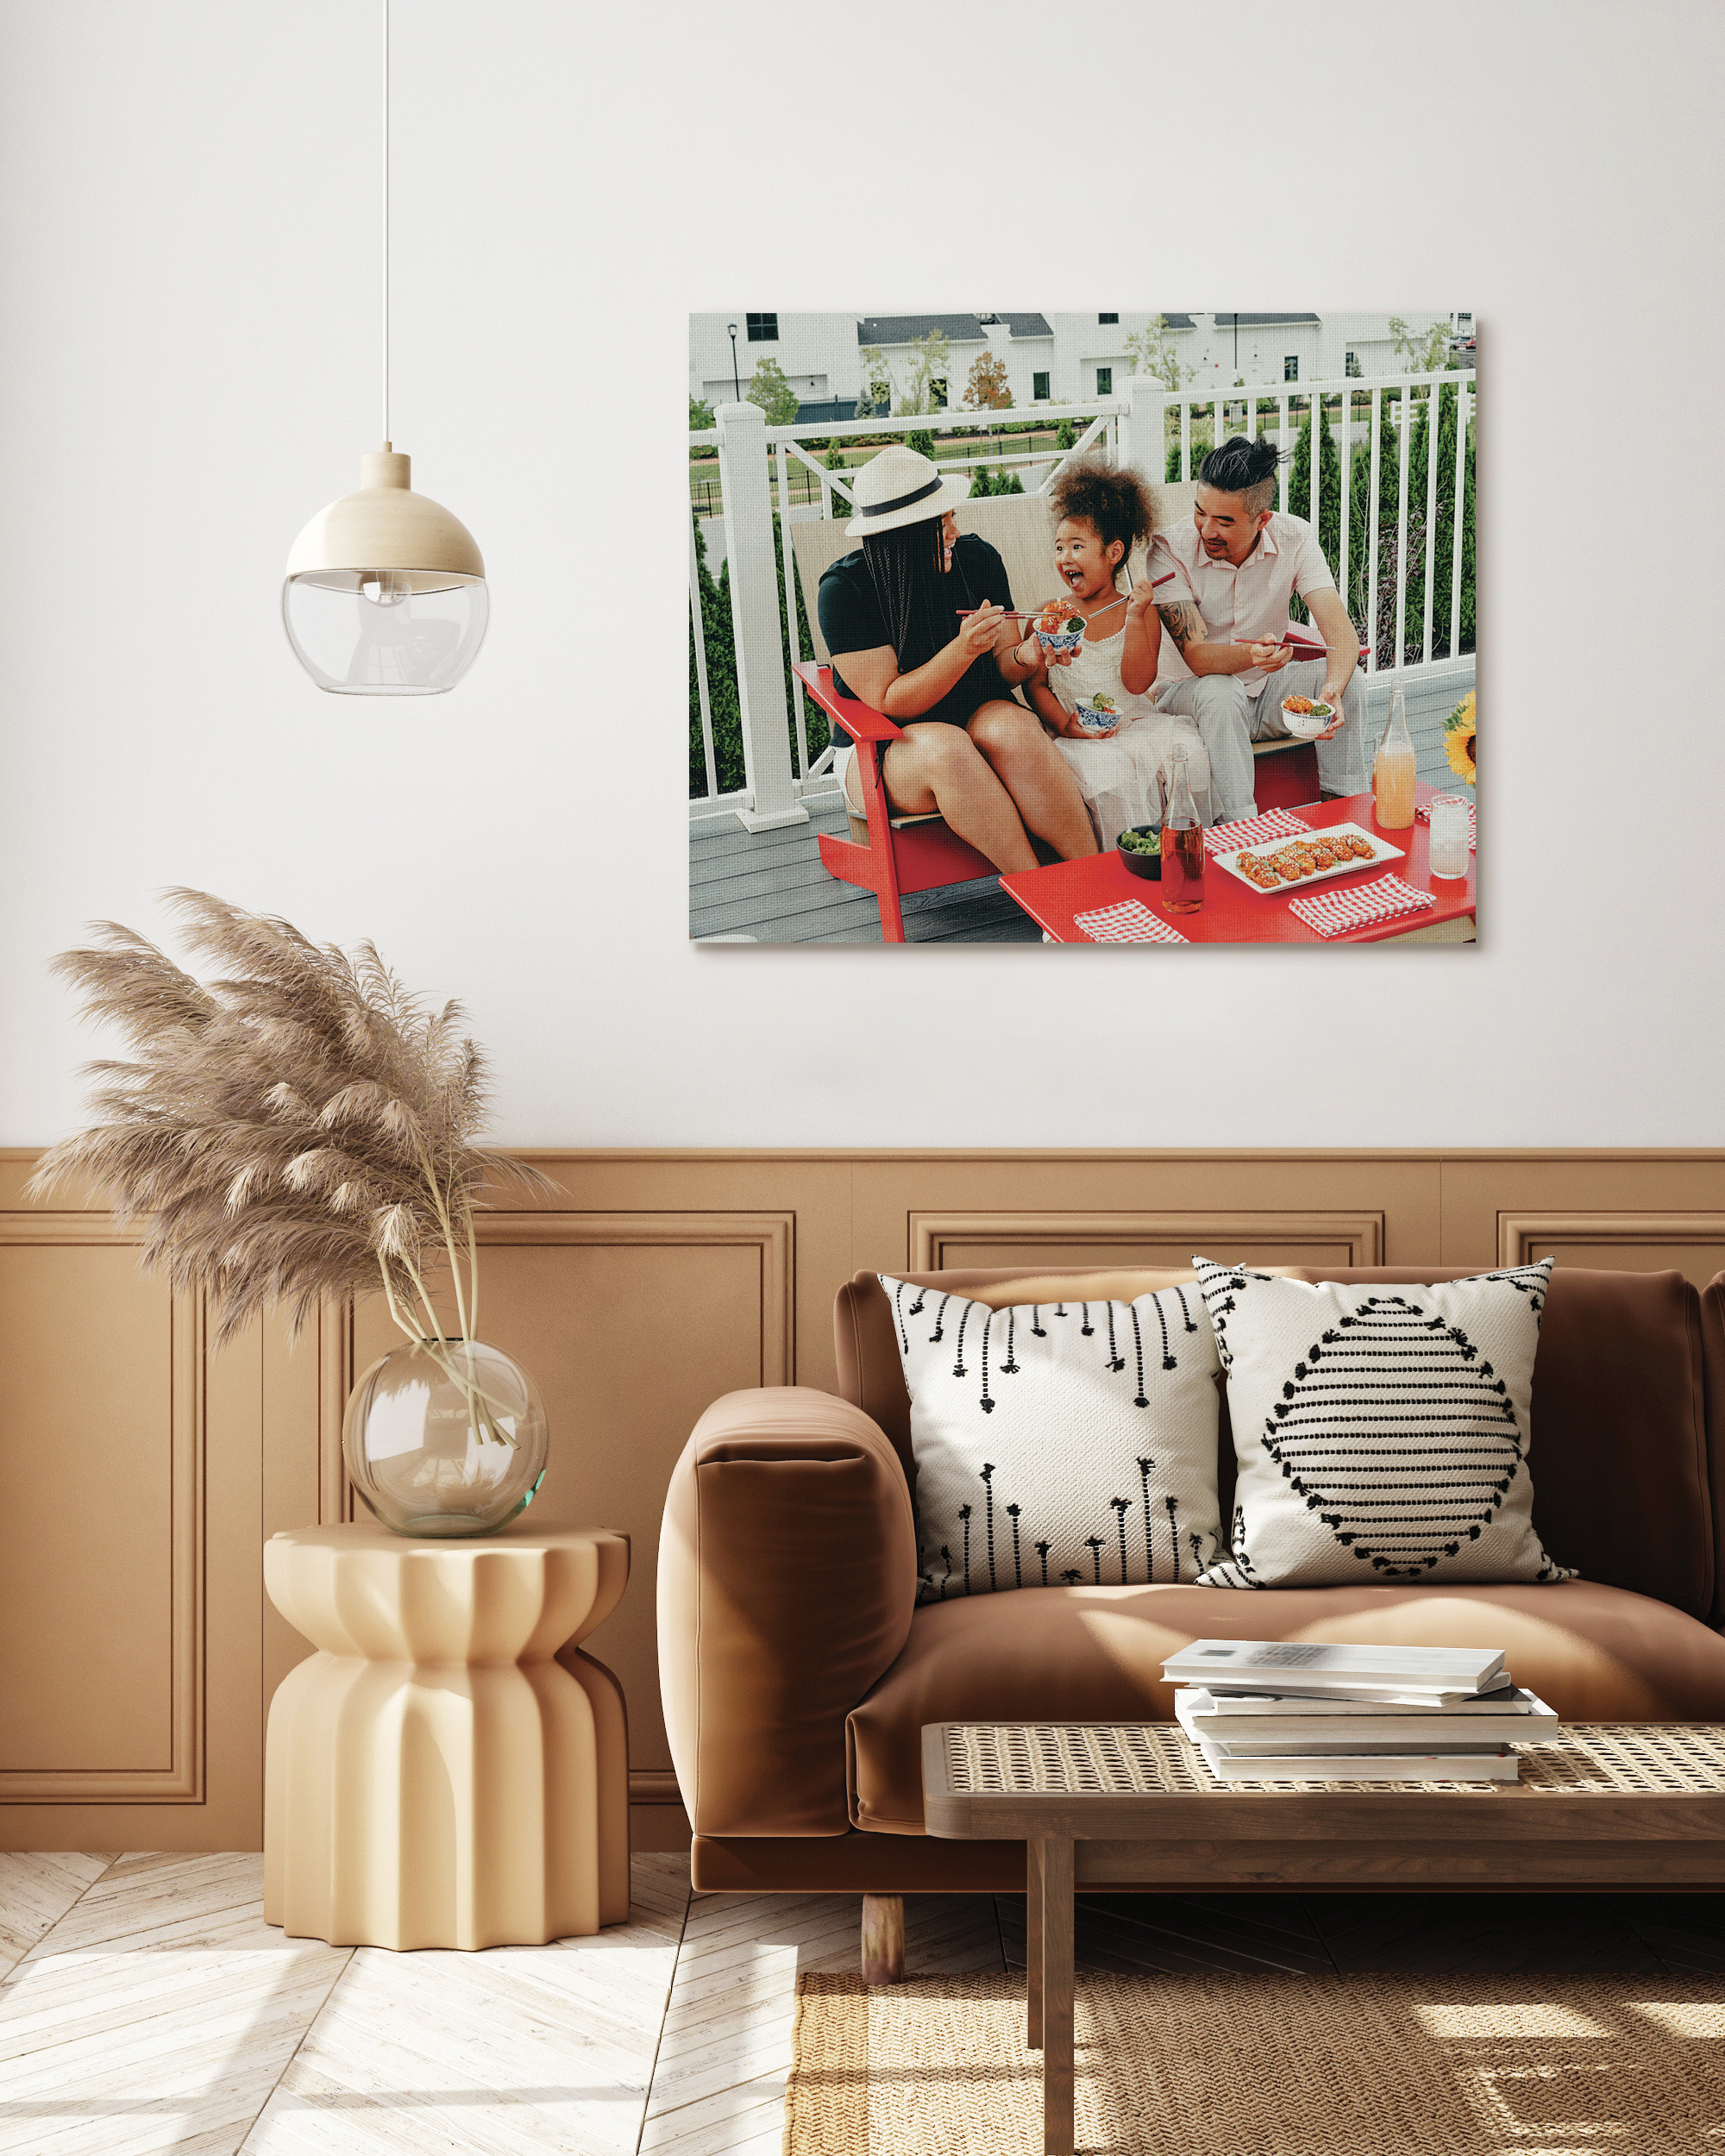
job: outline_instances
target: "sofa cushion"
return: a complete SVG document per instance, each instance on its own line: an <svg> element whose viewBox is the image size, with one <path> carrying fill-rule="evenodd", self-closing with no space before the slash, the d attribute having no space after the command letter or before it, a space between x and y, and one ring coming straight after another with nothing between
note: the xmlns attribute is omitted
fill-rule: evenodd
<svg viewBox="0 0 1725 2156"><path fill-rule="evenodd" d="M1654 1596L1700 1617L1715 1608L1714 1491L1709 1477L1703 1373L1703 1312L1697 1291L1677 1271L1622 1272L1560 1264L1553 1272L1534 1374L1531 1430L1539 1468L1533 1525L1556 1562L1594 1580ZM908 1403L887 1294L875 1273L861 1273L839 1290L834 1313L839 1391L879 1423L913 1477ZM1025 1268L905 1275L913 1283L944 1286L977 1299L1024 1300ZM1295 1272L1294 1277L1352 1284L1463 1279L1478 1268L1439 1268L1413 1260L1402 1267ZM1059 1275L1075 1294L1087 1280L1107 1280L1110 1294L1145 1293L1191 1275L1076 1269ZM1225 1519L1233 1504L1233 1459L1225 1400L1218 1487ZM1725 1288L1709 1310L1709 1338L1721 1372L1725 1374ZM1710 1396L1718 1426L1714 1444L1725 1468L1725 1382ZM1716 1496L1725 1520L1725 1472Z"/></svg>
<svg viewBox="0 0 1725 2156"><path fill-rule="evenodd" d="M1239 1471L1230 1555L1207 1571L1199 1583L1233 1589L1430 1581L1453 1583L1553 1582L1569 1576L1548 1557L1532 1526L1531 1391L1540 1313L1548 1293L1552 1260L1449 1283L1352 1287L1299 1282L1194 1258L1226 1369Z"/></svg>
<svg viewBox="0 0 1725 2156"><path fill-rule="evenodd" d="M1590 1580L1542 1586L1384 1586L1263 1590L1248 1597L1195 1586L1082 1587L948 1602L918 1611L902 1652L848 1718L850 1814L856 1826L887 1833L923 1833L919 1732L925 1723L957 1720L1172 1720L1173 1688L1160 1675L1163 1660L1198 1637L1217 1637L1504 1648L1514 1678L1573 1720L1725 1720L1725 1639L1667 1604Z"/></svg>
<svg viewBox="0 0 1725 2156"><path fill-rule="evenodd" d="M1216 1473L1218 1401L1216 1338L1196 1287L1187 1285L1123 1301L1088 1296L993 1308L950 1291L914 1287L884 1274L910 1399L916 1482L919 1601L1086 1581L1126 1584L1191 1579L1220 1554Z"/></svg>

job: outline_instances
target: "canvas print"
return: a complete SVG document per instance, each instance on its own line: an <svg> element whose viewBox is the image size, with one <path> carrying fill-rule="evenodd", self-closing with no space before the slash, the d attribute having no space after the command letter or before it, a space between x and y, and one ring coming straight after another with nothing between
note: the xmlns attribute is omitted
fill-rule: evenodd
<svg viewBox="0 0 1725 2156"><path fill-rule="evenodd" d="M1419 311L692 314L690 320L690 935L701 942L1370 944L1476 940L1475 544L1477 324L1470 310Z"/></svg>

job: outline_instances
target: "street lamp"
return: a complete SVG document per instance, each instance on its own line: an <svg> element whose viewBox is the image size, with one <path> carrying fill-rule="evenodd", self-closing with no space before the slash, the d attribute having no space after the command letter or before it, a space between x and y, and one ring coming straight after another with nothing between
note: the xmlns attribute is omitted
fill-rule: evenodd
<svg viewBox="0 0 1725 2156"><path fill-rule="evenodd" d="M728 332L732 347L733 364L733 382L737 402L742 402L737 366L737 326L734 322L728 324Z"/></svg>

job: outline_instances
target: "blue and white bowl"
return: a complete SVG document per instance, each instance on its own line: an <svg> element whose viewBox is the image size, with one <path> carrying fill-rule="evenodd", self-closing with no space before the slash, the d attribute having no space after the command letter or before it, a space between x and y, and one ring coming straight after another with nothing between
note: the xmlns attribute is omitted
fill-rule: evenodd
<svg viewBox="0 0 1725 2156"><path fill-rule="evenodd" d="M1045 632L1038 627L1035 632L1040 644L1045 651L1052 653L1068 653L1076 651L1083 639L1084 631L1082 625L1076 631Z"/></svg>
<svg viewBox="0 0 1725 2156"><path fill-rule="evenodd" d="M1123 715L1119 710L1103 709L1093 705L1080 704L1076 707L1074 715L1081 731L1104 736L1116 730L1123 722Z"/></svg>

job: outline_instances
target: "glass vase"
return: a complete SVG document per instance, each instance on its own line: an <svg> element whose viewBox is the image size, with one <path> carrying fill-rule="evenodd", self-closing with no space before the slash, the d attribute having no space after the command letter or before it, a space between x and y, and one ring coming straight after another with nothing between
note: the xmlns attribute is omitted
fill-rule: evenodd
<svg viewBox="0 0 1725 2156"><path fill-rule="evenodd" d="M549 1437L543 1403L531 1377L510 1357L484 1342L449 1338L405 1343L373 1364L357 1381L347 1407L342 1443L348 1471L357 1492L380 1523L405 1536L450 1538L480 1535L498 1530L530 1504L543 1479Z"/></svg>

